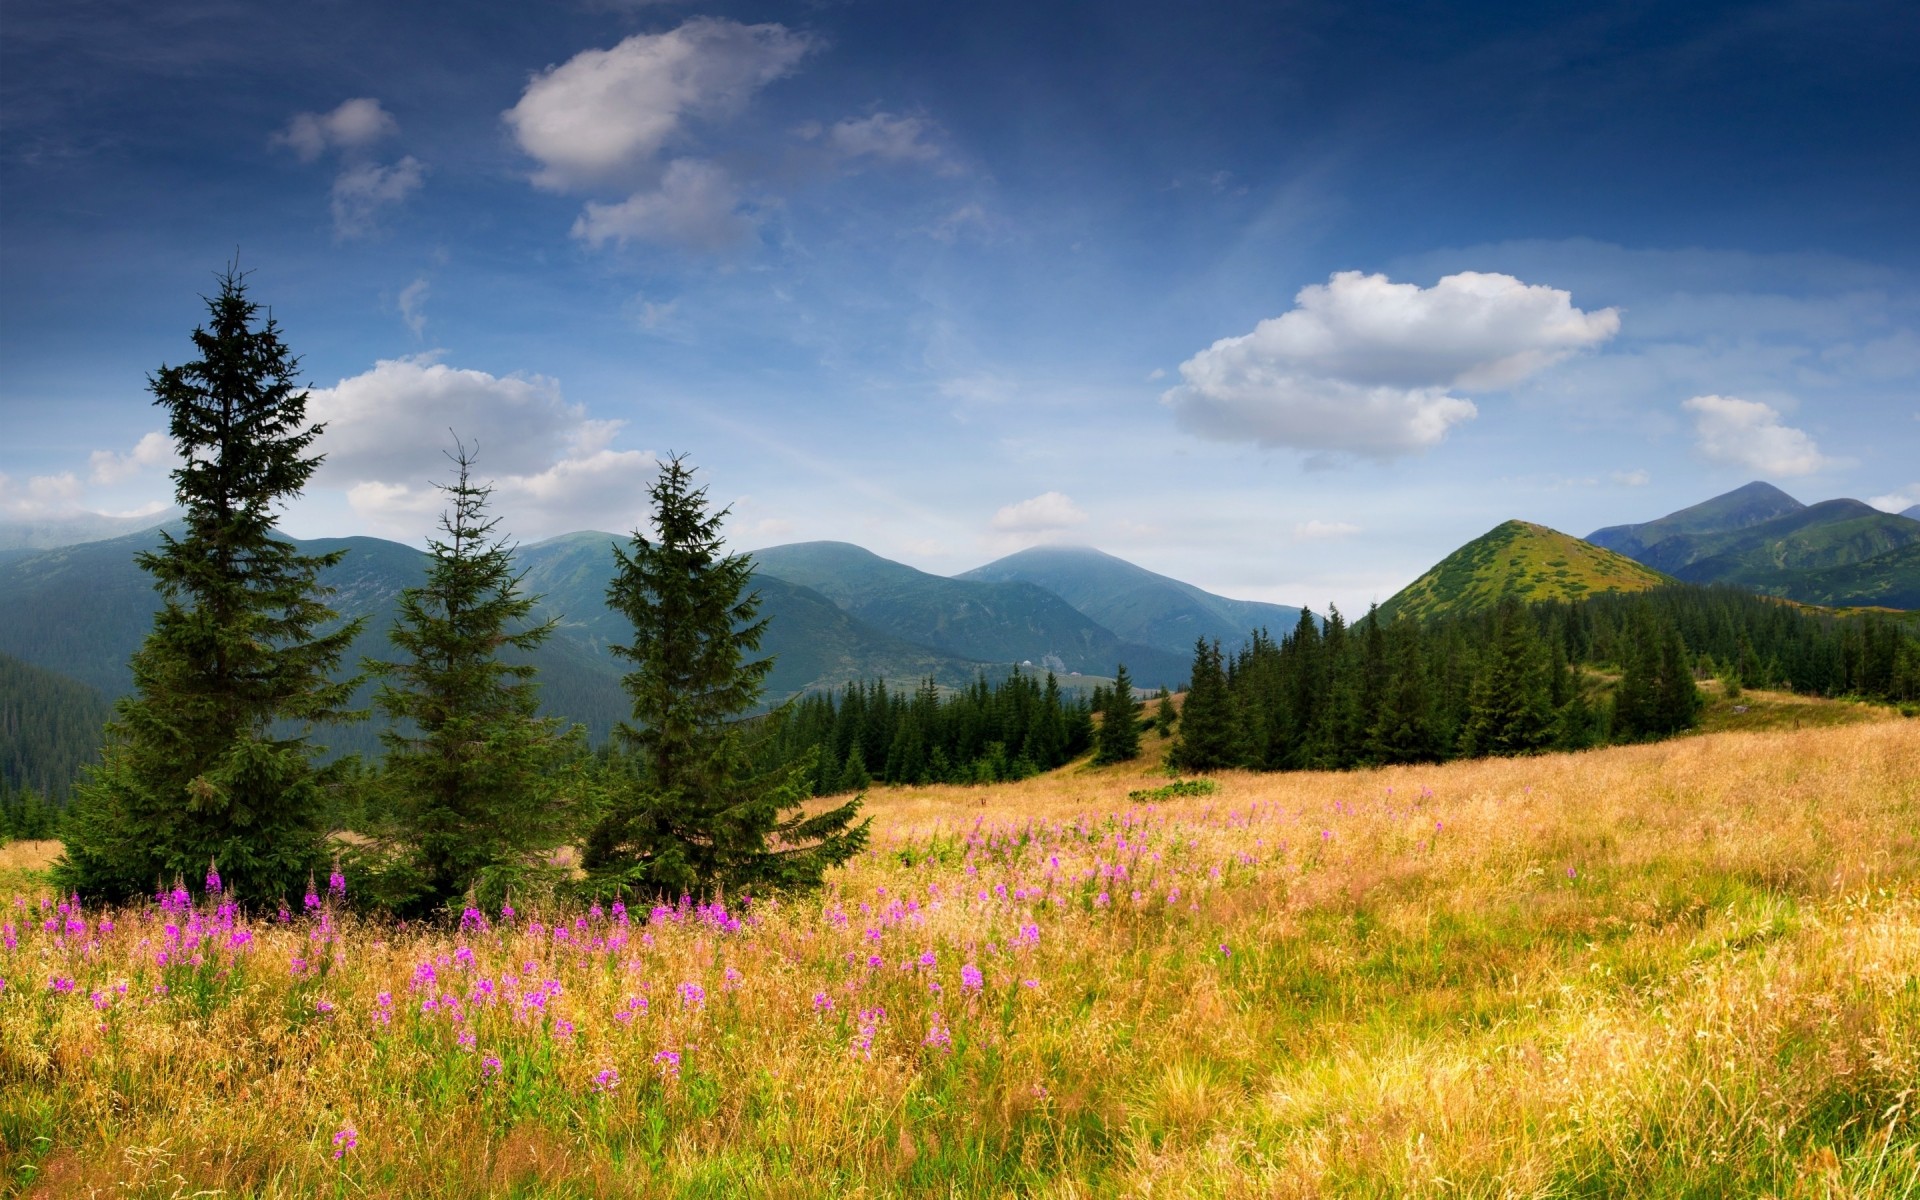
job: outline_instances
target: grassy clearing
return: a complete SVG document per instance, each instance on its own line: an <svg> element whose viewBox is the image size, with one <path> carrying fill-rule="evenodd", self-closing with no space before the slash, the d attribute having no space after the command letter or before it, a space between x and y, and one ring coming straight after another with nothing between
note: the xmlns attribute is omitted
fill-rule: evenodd
<svg viewBox="0 0 1920 1200"><path fill-rule="evenodd" d="M0 957L0 1177L47 1195L443 1196L1030 1195L1920 1196L1920 723L1888 720L1831 728L1715 734L1567 756L1335 774L1220 775L1212 795L1127 800L1168 781L1142 768L1080 769L993 789L895 789L874 794L877 846L805 905L627 915L543 909L466 931L393 928L332 914L245 922L208 910L61 913L41 891L6 898Z"/></svg>

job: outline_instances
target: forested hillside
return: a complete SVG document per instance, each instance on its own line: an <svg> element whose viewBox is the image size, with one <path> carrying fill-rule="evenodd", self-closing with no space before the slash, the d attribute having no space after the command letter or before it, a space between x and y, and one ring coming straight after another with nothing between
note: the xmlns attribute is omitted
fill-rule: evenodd
<svg viewBox="0 0 1920 1200"><path fill-rule="evenodd" d="M1172 762L1191 771L1240 766L1262 769L1331 768L1565 749L1667 736L1693 726L1701 704L1695 678L1718 677L1729 687L1771 687L1824 696L1850 695L1890 701L1920 701L1920 640L1910 623L1869 614L1849 618L1814 612L1730 588L1672 586L1641 593L1604 593L1573 602L1522 603L1516 599L1426 622L1381 619L1378 612L1350 627L1335 611L1320 629L1306 617L1279 641L1265 637L1230 657L1211 644L1199 645Z"/></svg>
<svg viewBox="0 0 1920 1200"><path fill-rule="evenodd" d="M0 842L9 837L50 837L56 813L64 804L71 785L83 765L98 761L103 727L110 714L110 705L96 690L0 653Z"/></svg>

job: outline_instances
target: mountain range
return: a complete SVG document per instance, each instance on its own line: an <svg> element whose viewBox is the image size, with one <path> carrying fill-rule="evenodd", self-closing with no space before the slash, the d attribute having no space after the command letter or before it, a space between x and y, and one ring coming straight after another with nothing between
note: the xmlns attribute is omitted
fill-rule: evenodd
<svg viewBox="0 0 1920 1200"><path fill-rule="evenodd" d="M1178 686L1188 674L1192 636L1219 637L1230 649L1246 641L1254 627L1289 628L1300 610L1223 598L1094 551L1014 556L958 579L931 575L844 543L820 542L756 551L754 584L770 623L760 651L775 658L767 702L860 679L879 679L906 689L930 678L943 687L962 687L980 675L996 678L1016 668L1055 671L1068 688L1090 688L1124 662L1141 687ZM52 548L14 547L0 554L0 653L72 680L110 699L131 688L130 659L149 629L159 599L135 557L160 545L161 525L140 532ZM630 637L630 627L604 604L618 535L588 531L517 548L524 589L541 597L535 616L556 621L556 633L530 657L539 668L545 709L586 725L592 738L602 738L629 707L618 681L625 668L609 649ZM374 537L295 540L302 553L348 552L321 577L343 618L366 618L347 660L391 657L387 636L401 591L422 581L428 558L418 549ZM377 733L363 725L331 731L327 739L336 750L373 750ZM1143 636L1128 639L1059 594L1061 588ZM1050 587L1023 576L1043 573Z"/></svg>
<svg viewBox="0 0 1920 1200"><path fill-rule="evenodd" d="M1920 582L1912 547L1920 543L1920 505L1904 514L1889 514L1854 499L1832 499L1809 505L1764 482L1755 483L1645 523L1602 528L1585 539L1688 583L1727 583L1795 601L1841 607L1909 607Z"/></svg>
<svg viewBox="0 0 1920 1200"><path fill-rule="evenodd" d="M1185 680L1195 639L1219 640L1230 654L1260 628L1279 636L1299 621L1300 608L1221 597L1090 548L1049 546L1025 550L954 577L935 576L842 542L808 542L754 551L755 585L770 623L760 651L774 657L767 702L864 678L907 689L928 678L947 688L1021 669L1053 670L1069 688L1090 688L1123 661L1141 687L1176 686ZM1509 521L1457 549L1382 606L1382 614L1419 619L1494 603L1503 596L1570 599L1604 590L1639 590L1669 582L1730 583L1809 604L1920 609L1920 507L1892 515L1846 498L1807 505L1771 485L1757 482L1654 520L1600 529L1584 540L1528 522ZM104 523L17 525L0 532L0 653L113 698L131 687L129 660L149 629L157 598L134 556L159 544L160 527L118 534L110 519ZM628 711L613 647L630 635L624 619L604 605L618 536L588 530L516 549L525 589L541 597L537 616L556 621L556 634L535 653L546 710L582 723L598 740ZM342 616L367 619L348 662L391 655L387 636L401 591L422 581L428 560L418 549L381 539L357 537L298 542L304 552L348 551L323 577ZM328 733L335 750L374 750L378 733L365 724ZM75 543L49 547L33 543L70 535Z"/></svg>

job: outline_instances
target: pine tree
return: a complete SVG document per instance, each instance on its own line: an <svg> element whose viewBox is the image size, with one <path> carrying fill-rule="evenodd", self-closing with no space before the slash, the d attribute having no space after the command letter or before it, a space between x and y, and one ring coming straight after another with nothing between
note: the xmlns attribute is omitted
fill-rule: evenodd
<svg viewBox="0 0 1920 1200"><path fill-rule="evenodd" d="M1462 733L1463 753L1470 755L1512 755L1539 751L1552 740L1553 722L1546 655L1533 633L1529 616L1517 601L1504 600L1495 613L1493 643L1476 676L1470 696L1468 718Z"/></svg>
<svg viewBox="0 0 1920 1200"><path fill-rule="evenodd" d="M448 906L475 887L489 903L497 903L513 879L538 868L544 853L565 842L573 815L554 774L563 757L579 746L584 731L538 715L538 689L532 665L503 663L500 651L531 652L551 634L556 621L522 627L539 598L519 592L510 545L493 536L499 520L485 515L491 488L471 480L472 455L463 443L452 455L458 480L441 488L451 504L440 521L443 538L431 539L426 583L403 592L390 640L407 661L367 664L385 682L375 703L396 725L381 736L388 750L383 781L396 848L384 873L395 888L389 899L402 912L426 912Z"/></svg>
<svg viewBox="0 0 1920 1200"><path fill-rule="evenodd" d="M1137 758L1140 752L1139 705L1133 694L1133 686L1125 665L1119 664L1112 690L1107 694L1103 720L1096 734L1096 750L1094 761L1095 765L1108 765Z"/></svg>
<svg viewBox="0 0 1920 1200"><path fill-rule="evenodd" d="M356 681L331 679L360 623L337 625L317 576L345 554L301 555L292 543L273 536L276 511L298 494L322 459L308 451L323 427L306 424L306 395L295 383L298 366L271 317L256 326L260 307L247 297L244 278L230 268L207 303L210 321L191 335L200 357L180 367L162 367L148 381L183 465L172 473L185 527L182 536L162 533L160 549L137 558L163 596L152 630L132 661L135 689L116 706L101 764L78 790L56 886L114 899L145 892L160 878L200 878L212 860L233 890L257 903L291 892L324 860L323 790L330 773L313 766L310 726L357 716L344 711Z"/></svg>
<svg viewBox="0 0 1920 1200"><path fill-rule="evenodd" d="M759 595L747 592L753 565L747 556L721 554L720 526L728 510L708 513L705 489L692 487L692 469L679 455L664 463L650 492L655 541L636 530L627 549L616 548L617 573L608 590L608 604L632 621L634 641L611 649L635 667L622 681L633 702L633 723L621 725L617 735L633 756L632 768L612 789L603 815L587 841L583 863L595 887L602 891L670 896L817 886L827 868L847 860L865 846L869 822L854 823L860 800L810 816L801 807L809 796L812 759L756 774L749 772L740 718L758 703L772 659L747 660L758 649L768 623L758 617Z"/></svg>
<svg viewBox="0 0 1920 1200"><path fill-rule="evenodd" d="M1153 723L1157 733L1164 737L1170 736L1178 719L1178 713L1168 689L1163 686L1159 689Z"/></svg>
<svg viewBox="0 0 1920 1200"><path fill-rule="evenodd" d="M1222 769L1236 764L1234 723L1219 643L1198 638L1187 696L1181 713L1178 736L1168 755L1168 765L1180 771L1202 772Z"/></svg>

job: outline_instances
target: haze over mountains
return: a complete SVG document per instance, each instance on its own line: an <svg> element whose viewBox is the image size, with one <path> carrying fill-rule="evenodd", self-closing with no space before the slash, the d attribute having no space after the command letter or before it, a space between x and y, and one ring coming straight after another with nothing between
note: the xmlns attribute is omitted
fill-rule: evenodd
<svg viewBox="0 0 1920 1200"><path fill-rule="evenodd" d="M950 688L1015 669L1054 670L1066 687L1089 687L1123 662L1143 687L1176 686L1187 677L1193 637L1206 636L1236 647L1261 623L1278 633L1297 619L1298 609L1229 600L1090 550L1018 556L979 569L993 578L944 579L841 543L807 543L756 552L755 584L770 622L761 651L776 658L766 694L769 701L858 679L881 679L907 689L928 678ZM47 549L18 547L0 554L0 653L114 697L131 688L130 658L147 633L158 598L135 556L159 544L159 526L136 533ZM580 721L597 740L629 710L618 680L624 668L609 650L632 632L604 603L619 535L581 531L517 549L527 589L543 597L537 616L558 621L555 635L535 654L546 710ZM295 540L304 553L348 552L323 578L342 617L367 619L348 659L392 657L386 637L400 592L424 579L424 552L380 538ZM1044 565L1047 580L1153 640L1130 640L1048 588L1019 577ZM336 750L373 750L376 733L365 725L328 733Z"/></svg>
<svg viewBox="0 0 1920 1200"><path fill-rule="evenodd" d="M1087 547L1045 546L1025 550L950 578L932 575L843 542L808 542L755 551L756 580L770 624L761 650L775 657L767 701L867 678L909 689L928 677L947 688L1015 669L1053 670L1067 687L1090 687L1123 661L1141 687L1177 686L1186 680L1195 639L1219 640L1230 654L1260 628L1279 637L1299 620L1297 607L1228 599ZM1531 600L1653 587L1668 582L1727 583L1815 605L1920 608L1920 507L1896 516L1844 498L1807 505L1777 488L1757 482L1652 521L1602 528L1584 540L1525 521L1508 521L1448 555L1380 608L1384 615L1419 619L1487 605L1508 594ZM0 653L113 698L131 687L129 659L145 637L158 599L134 555L158 545L158 528L84 541L116 528L111 520L0 533ZM535 654L546 710L585 724L597 740L629 711L612 651L631 631L603 601L621 536L589 530L518 548L526 588L543 597L538 616L557 621L556 634ZM325 577L343 616L368 618L349 660L391 657L387 635L401 590L422 581L427 558L415 548L375 537L300 541L305 552L349 551ZM337 750L375 750L378 733L362 725L327 733ZM19 543L62 534L76 540L51 549Z"/></svg>

